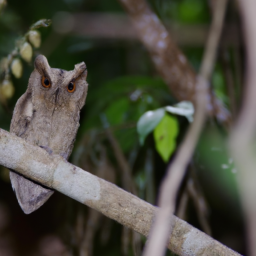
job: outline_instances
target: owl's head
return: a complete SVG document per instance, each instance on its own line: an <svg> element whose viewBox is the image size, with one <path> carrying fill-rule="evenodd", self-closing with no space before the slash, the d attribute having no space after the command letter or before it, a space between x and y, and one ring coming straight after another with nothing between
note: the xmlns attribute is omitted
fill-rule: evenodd
<svg viewBox="0 0 256 256"><path fill-rule="evenodd" d="M84 62L77 64L73 71L67 71L60 69L50 67L47 60L45 56L40 55L35 58L34 66L35 68L30 77L29 82L29 89L32 93L33 105L44 103L46 108L59 107L67 107L73 109L77 108L81 109L85 103L88 87L86 80L87 74L87 70L86 66Z"/></svg>

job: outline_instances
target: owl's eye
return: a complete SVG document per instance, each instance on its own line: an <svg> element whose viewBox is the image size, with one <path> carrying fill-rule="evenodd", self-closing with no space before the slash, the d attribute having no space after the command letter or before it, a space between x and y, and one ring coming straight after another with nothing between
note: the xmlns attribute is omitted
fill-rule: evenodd
<svg viewBox="0 0 256 256"><path fill-rule="evenodd" d="M42 79L41 83L42 81L42 86L46 88L50 88L51 87L51 83L50 83L49 79L43 76Z"/></svg>
<svg viewBox="0 0 256 256"><path fill-rule="evenodd" d="M75 83L71 82L70 82L67 87L68 92L72 93L73 92L75 91Z"/></svg>

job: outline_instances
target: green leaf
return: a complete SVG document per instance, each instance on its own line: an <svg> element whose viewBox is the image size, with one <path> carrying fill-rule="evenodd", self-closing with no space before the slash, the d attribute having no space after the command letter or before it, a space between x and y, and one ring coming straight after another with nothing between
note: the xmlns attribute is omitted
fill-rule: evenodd
<svg viewBox="0 0 256 256"><path fill-rule="evenodd" d="M194 108L192 103L188 101L183 101L173 106L166 106L165 108L169 113L178 115L185 116L188 120L189 122L193 122L193 120Z"/></svg>
<svg viewBox="0 0 256 256"><path fill-rule="evenodd" d="M146 137L150 132L152 132L162 119L163 118L165 114L165 110L163 108L152 111L148 111L142 115L137 124L137 131L139 135L139 140L141 144L142 145L143 145Z"/></svg>
<svg viewBox="0 0 256 256"><path fill-rule="evenodd" d="M164 161L167 162L174 151L176 147L176 138L178 134L179 131L178 126L178 121L176 117L165 114L161 121L154 130L154 138L156 146L156 148L158 152Z"/></svg>

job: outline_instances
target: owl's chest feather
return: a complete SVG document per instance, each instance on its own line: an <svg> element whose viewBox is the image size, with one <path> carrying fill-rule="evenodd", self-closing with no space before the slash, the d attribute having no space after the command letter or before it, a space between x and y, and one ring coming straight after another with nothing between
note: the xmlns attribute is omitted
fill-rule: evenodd
<svg viewBox="0 0 256 256"><path fill-rule="evenodd" d="M26 133L26 140L35 145L47 147L51 149L54 154L66 153L73 145L74 140L79 126L79 123L75 117L73 116L78 114L76 113L70 113L70 111L65 108L56 107L52 109L48 107L48 111L40 109L34 109L33 114L31 121L30 126Z"/></svg>

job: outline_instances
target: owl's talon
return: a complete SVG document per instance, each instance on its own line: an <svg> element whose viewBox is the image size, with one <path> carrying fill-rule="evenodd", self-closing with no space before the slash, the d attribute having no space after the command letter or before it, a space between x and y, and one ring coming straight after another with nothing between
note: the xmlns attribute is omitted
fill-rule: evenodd
<svg viewBox="0 0 256 256"><path fill-rule="evenodd" d="M68 154L66 153L60 153L60 156L63 157L66 162L67 162Z"/></svg>

